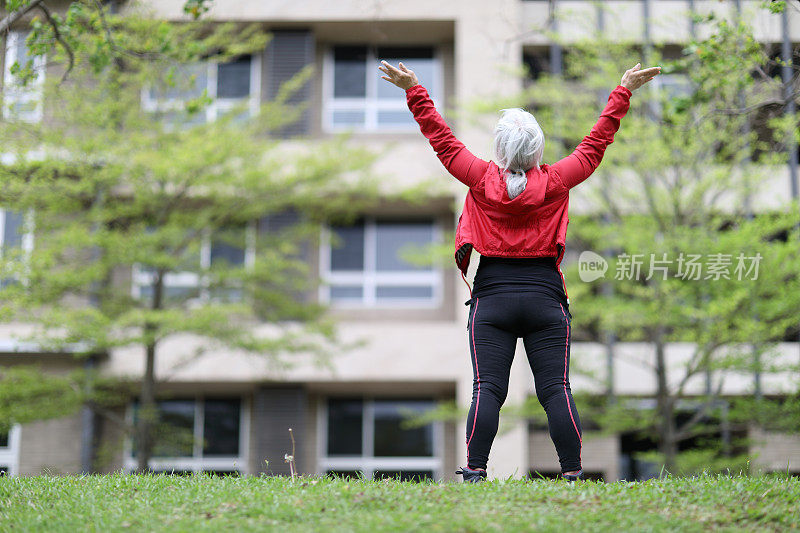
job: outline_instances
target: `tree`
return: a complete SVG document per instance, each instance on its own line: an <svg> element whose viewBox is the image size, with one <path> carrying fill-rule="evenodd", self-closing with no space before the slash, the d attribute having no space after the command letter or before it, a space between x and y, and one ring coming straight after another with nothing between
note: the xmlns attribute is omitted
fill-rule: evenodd
<svg viewBox="0 0 800 533"><path fill-rule="evenodd" d="M76 384L82 379L72 379L72 376L63 376L43 375L39 370L23 366L0 369L0 430L0 434L8 433L11 428L11 423L25 423L31 421L55 418L71 414L80 408L82 397L80 389Z"/></svg>
<svg viewBox="0 0 800 533"><path fill-rule="evenodd" d="M654 359L639 361L651 371L656 385L654 408L641 408L636 402L614 397L585 412L611 431L636 431L658 442L658 458L672 473L698 458L678 454L686 442L698 442L719 431L726 419L757 421L755 412L726 413L735 402L727 401L724 385L733 375L778 374L796 370L796 361L783 361L773 347L796 326L800 302L798 206L789 203L754 215L755 196L775 165L782 163L784 147L797 136L797 117L770 117L786 104L782 84L768 73L775 63L744 22L719 19L712 16L697 21L710 27L709 37L690 42L679 59L665 62L657 50L604 41L601 36L572 45L566 59L564 76L543 76L514 98L479 104L478 110L521 105L531 107L547 135L546 161L553 161L569 153L590 128L610 89L619 83L619 74L638 61L664 66L660 89L637 91L620 130L597 172L576 192L590 201L594 215L571 217L570 246L594 251L609 263L606 277L593 283L579 283L575 267L567 272L577 329L604 343L607 333L622 341L645 341L653 347ZM691 352L684 361L668 357L667 346L676 342L690 343ZM699 467L708 467L719 452L733 453L729 446L707 450ZM687 274L693 255L702 270L699 280ZM758 265L757 282L746 270Z"/></svg>
<svg viewBox="0 0 800 533"><path fill-rule="evenodd" d="M303 107L286 105L287 98L312 74L307 69L286 84L276 100L262 105L250 100L225 110L197 87L198 69L264 48L269 38L256 27L192 22L176 25L134 14L122 16L103 11L94 12L74 1L67 17L77 29L70 36L70 52L60 52L52 60L71 70L68 80L49 81L45 89L46 119L39 123L8 120L0 131L4 151L14 159L0 168L0 205L28 214L27 230L33 232L34 247L4 254L0 279L16 280L1 287L0 295L13 319L38 325L34 340L53 351L79 345L83 354L108 352L123 346L140 346L145 365L138 402L136 436L138 469L146 471L153 448L152 429L157 422L155 366L161 341L179 333L196 335L209 347L220 345L270 357L275 364L290 364L292 353L317 354L335 341L335 330L313 299L303 297L313 285L304 252L328 217L351 214L371 197L371 189L360 180L371 157L342 138L310 143L299 140L286 143L270 132L295 119ZM148 95L153 111L143 110L142 94ZM98 53L98 40L110 45ZM184 96L166 100L167 94Z"/></svg>
<svg viewBox="0 0 800 533"><path fill-rule="evenodd" d="M24 72L30 78L34 58L59 50L66 56L66 68L62 79L67 77L75 62L75 49L80 46L73 36L80 34L84 39L89 35L86 31L87 26L101 26L104 31L93 33L93 65L96 70L102 67L104 62L121 53L139 55L142 51L137 42L121 44L115 40L106 16L107 9L115 13L123 2L119 0L80 0L68 3L65 16L57 11L63 8L63 4L45 0L5 0L0 14L4 15L0 22L0 34L7 34L8 30L18 22L28 16L32 17L32 31L27 43L31 52L27 65L15 65L15 70ZM198 19L210 9L213 0L185 0L183 11L194 20ZM39 14L43 17L44 21L39 20Z"/></svg>
<svg viewBox="0 0 800 533"><path fill-rule="evenodd" d="M614 250L617 254L610 266L612 291L590 296L582 291L575 295L585 315L620 339L652 342L655 356L651 369L656 379L656 408L643 416L618 417L623 402L611 409L606 421L633 422L637 430L648 429L658 443L659 458L670 472L680 470L679 451L683 443L719 432L725 417L724 385L731 373L786 371L792 369L771 349L796 324L798 300L797 206L786 205L786 210L752 216L752 197L774 163L755 131L776 127L774 123L758 123L758 112L773 103L781 85L767 76L750 76L769 61L746 24L719 20L711 37L691 43L684 58L670 65L674 72L684 71L689 81L685 94L646 94L627 122L597 179L602 193L597 197L599 210L610 214L600 227L577 225L577 232L593 250ZM664 275L628 277L637 257L667 267ZM691 342L692 352L686 361L670 360L665 349L669 342ZM696 278L688 262L699 253L704 272ZM758 273L743 277L736 267L752 268L758 259ZM698 466L712 467L711 459L719 449L711 449ZM688 389L706 380L700 394Z"/></svg>

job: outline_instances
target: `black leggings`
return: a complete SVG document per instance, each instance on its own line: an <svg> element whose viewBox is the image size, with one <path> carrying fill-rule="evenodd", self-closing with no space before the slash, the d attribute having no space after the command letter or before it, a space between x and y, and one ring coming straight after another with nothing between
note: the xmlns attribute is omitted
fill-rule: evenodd
<svg viewBox="0 0 800 533"><path fill-rule="evenodd" d="M500 409L507 396L510 370L518 337L522 338L534 379L536 394L547 415L550 434L558 454L562 472L581 470L581 425L569 385L569 355L571 316L568 309L557 299L544 293L535 291L484 295L472 298L468 325L470 349L473 369L473 395L466 426L467 462L469 468L486 468L491 445L497 433Z"/></svg>

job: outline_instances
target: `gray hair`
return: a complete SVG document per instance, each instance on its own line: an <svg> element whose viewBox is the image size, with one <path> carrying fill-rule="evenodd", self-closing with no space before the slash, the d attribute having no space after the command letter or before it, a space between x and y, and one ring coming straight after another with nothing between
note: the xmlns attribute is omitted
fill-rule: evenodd
<svg viewBox="0 0 800 533"><path fill-rule="evenodd" d="M495 130L494 149L498 166L503 170L509 198L513 199L524 191L527 183L526 172L541 163L545 141L543 132L533 115L519 108L503 109Z"/></svg>

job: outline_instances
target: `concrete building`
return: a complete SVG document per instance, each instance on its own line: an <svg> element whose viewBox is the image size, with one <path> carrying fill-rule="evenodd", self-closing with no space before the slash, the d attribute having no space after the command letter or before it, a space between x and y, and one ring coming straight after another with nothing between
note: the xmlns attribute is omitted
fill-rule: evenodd
<svg viewBox="0 0 800 533"><path fill-rule="evenodd" d="M264 101L305 64L314 64L316 75L304 95L310 103L309 112L289 133L322 139L339 131L353 131L355 141L377 149L392 148L376 163L375 172L388 186L405 187L434 178L442 182L427 204L409 212L387 205L365 213L362 221L348 228L332 228L344 245L332 249L327 238L311 260L325 283L319 291L320 300L331 305L345 340L364 340L359 347L333 357L331 370L304 363L288 371L277 372L260 359L227 352L211 352L187 364L176 365L195 349L198 339L177 336L162 344L157 357L163 412L192 438L190 443L162 443L151 466L162 471L288 472L283 455L291 450L287 429L293 428L301 473L364 473L367 477L396 474L450 479L465 459L465 424L437 422L413 430L401 427L401 414L450 400L466 410L471 397L472 378L466 332L468 291L450 263L442 268L412 268L397 253L403 245L439 242L454 227L466 189L447 175L407 111L402 91L379 82L378 59L403 60L414 68L442 110L482 97L509 94L521 88L523 81L514 74L526 61L557 69L561 51L542 30L552 28L554 11L560 32L576 39L599 27L616 38L679 46L692 34L689 10L733 15L737 2L662 0L625 1L421 0L297 0L293 1L214 0L209 19L260 22L275 36L263 53L243 58L230 68L216 66L206 79L210 93L220 101L247 98ZM111 423L82 415L18 426L0 437L0 469L14 475L79 472L82 467L81 436L87 423L95 429L93 454L99 472L135 467L131 441ZM558 473L558 463L546 429L532 423L502 424L494 444L489 465L489 478ZM586 473L609 480L648 476L646 465L635 465L636 444L624 435L604 435L585 427L583 458ZM655 390L654 377L639 365L653 358L652 346L619 342L613 364L615 393L646 398ZM75 364L64 354L43 354L12 339L24 325L4 324L0 326L0 365L39 362L56 372ZM756 434L752 451L765 468L800 471L800 439L792 436ZM102 372L113 376L141 375L144 355L134 348L116 350L97 363ZM512 371L508 404L519 404L534 395L533 381L520 344ZM479 156L490 159L491 126L475 127L452 121L457 136ZM604 371L607 346L598 343L573 342L572 359ZM19 213L0 213L0 238L5 246L32 246L17 229L22 223ZM763 43L776 43L782 40L781 19L760 11L753 23ZM6 88L14 81L8 65L23 54L23 33L13 30L5 40L4 68ZM6 101L28 106L25 112L32 121L42 116L34 88L17 94L4 90ZM183 0L146 1L159 17L181 21ZM792 193L788 173L777 176L763 203L776 205ZM749 394L752 379L729 380L727 394ZM800 12L789 14L790 41L800 42ZM602 391L596 383L573 374L573 390ZM689 354L690 346L670 345L667 356L676 363ZM571 194L573 214L587 208L581 197L589 181ZM789 357L798 355L798 343L786 342L780 347ZM743 1L741 8L755 13L758 1ZM788 383L764 384L779 393ZM133 273L130 290L137 295L137 273ZM573 302L573 313L580 313L580 302ZM119 415L132 417L132 407ZM702 382L692 390L702 394Z"/></svg>

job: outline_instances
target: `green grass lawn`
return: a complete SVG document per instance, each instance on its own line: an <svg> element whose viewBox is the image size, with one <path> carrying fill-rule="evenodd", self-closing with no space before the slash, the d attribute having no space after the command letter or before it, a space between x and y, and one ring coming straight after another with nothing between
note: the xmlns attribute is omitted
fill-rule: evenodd
<svg viewBox="0 0 800 533"><path fill-rule="evenodd" d="M355 481L308 478L291 479L276 477L143 476L113 475L64 477L0 478L0 531L184 531L209 530L340 531L630 531L687 531L726 530L783 531L800 528L800 480L783 477L727 477L671 478L638 483L600 483L584 482L571 486L561 481L494 481L479 485L455 483L413 483L393 481Z"/></svg>

